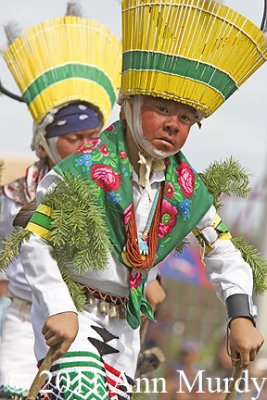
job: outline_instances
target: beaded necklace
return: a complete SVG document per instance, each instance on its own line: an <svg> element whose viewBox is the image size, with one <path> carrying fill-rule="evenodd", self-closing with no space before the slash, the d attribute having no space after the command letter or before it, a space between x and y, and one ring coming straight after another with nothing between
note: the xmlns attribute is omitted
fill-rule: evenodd
<svg viewBox="0 0 267 400"><path fill-rule="evenodd" d="M160 221L161 207L163 192L163 185L162 183L156 194L151 208L145 228L142 234L138 236L137 231L134 207L133 207L129 221L126 236L127 237L126 241L125 252L123 253L123 257L132 268L145 269L152 267L154 262L158 241L158 229Z"/></svg>
<svg viewBox="0 0 267 400"><path fill-rule="evenodd" d="M148 250L149 252L148 246L147 239L148 241L148 236L152 222L156 208L159 196L160 191L160 187L159 187L156 192L149 214L146 224L145 228L142 233L143 234L138 234L138 244L141 256L142 255L148 255Z"/></svg>

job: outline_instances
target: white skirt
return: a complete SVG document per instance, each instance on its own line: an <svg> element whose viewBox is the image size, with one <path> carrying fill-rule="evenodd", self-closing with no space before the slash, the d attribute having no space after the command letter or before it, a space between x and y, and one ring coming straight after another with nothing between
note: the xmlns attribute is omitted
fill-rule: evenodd
<svg viewBox="0 0 267 400"><path fill-rule="evenodd" d="M37 364L33 349L34 345L34 336L30 316L30 304L21 300L13 299L10 306L7 309L3 325L2 335L0 345L0 388L6 394L22 396L29 388L37 372Z"/></svg>
<svg viewBox="0 0 267 400"><path fill-rule="evenodd" d="M134 378L140 345L139 329L135 330L131 329L125 320L117 318L111 318L107 315L101 314L95 306L91 312L84 311L78 315L79 319L79 333L66 354L58 360L54 362L51 371L47 376L48 381L41 393L47 394L49 399L55 399L62 400L67 398L84 399L98 398L101 399L130 399L129 394L134 383ZM35 341L35 351L37 358L41 361L45 356L48 350L43 336L41 332L44 321L38 305L33 307L32 320L34 321Z"/></svg>

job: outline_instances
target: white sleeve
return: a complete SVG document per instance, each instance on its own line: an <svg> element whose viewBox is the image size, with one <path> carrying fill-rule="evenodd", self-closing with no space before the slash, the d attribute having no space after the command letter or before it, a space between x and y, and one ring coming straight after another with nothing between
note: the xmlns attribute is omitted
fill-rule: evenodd
<svg viewBox="0 0 267 400"><path fill-rule="evenodd" d="M6 239L12 232L14 228L13 227L13 221L15 217L21 208L21 205L12 200L8 198L4 195L0 195L0 240Z"/></svg>
<svg viewBox="0 0 267 400"><path fill-rule="evenodd" d="M244 294L252 296L253 286L253 279L252 270L248 263L247 264L241 255L240 251L236 249L231 240L217 239L215 230L211 227L216 211L215 207L211 205L211 207L196 227L202 231L204 229L209 237L214 237L215 240L212 245L214 249L205 255L206 273L209 280L215 288L217 295L224 303L228 297L235 294Z"/></svg>
<svg viewBox="0 0 267 400"><path fill-rule="evenodd" d="M35 299L43 310L47 319L51 315L63 312L70 311L77 312L67 287L63 280L56 261L52 256L52 248L47 241L34 234L32 234L29 240L22 243L20 255L26 277L32 290L34 299ZM41 182L37 189L37 198L39 202L43 194L44 194L54 186L60 177L53 171L50 171Z"/></svg>
<svg viewBox="0 0 267 400"><path fill-rule="evenodd" d="M53 169L48 172L38 185L36 193L36 201L38 205L39 205L42 200L42 197L49 191L51 191L58 182L58 180L64 179L59 175L53 170Z"/></svg>

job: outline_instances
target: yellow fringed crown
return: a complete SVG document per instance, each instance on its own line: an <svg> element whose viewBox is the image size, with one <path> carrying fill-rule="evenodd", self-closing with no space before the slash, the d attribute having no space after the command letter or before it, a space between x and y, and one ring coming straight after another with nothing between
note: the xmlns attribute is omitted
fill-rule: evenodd
<svg viewBox="0 0 267 400"><path fill-rule="evenodd" d="M122 0L123 42L123 62L121 90L122 97L139 94L156 96L181 102L189 105L204 113L205 117L209 116L229 98L267 59L267 41L262 31L253 23L235 11L215 0Z"/></svg>
<svg viewBox="0 0 267 400"><path fill-rule="evenodd" d="M27 104L36 124L40 123L49 111L67 102L78 100L89 102L98 107L103 116L105 124L108 120L117 97L117 92L120 85L121 61L121 41L105 26L91 19L72 16L68 16L61 18L56 18L39 24L29 29L12 43L4 54L4 58L20 89L24 100Z"/></svg>

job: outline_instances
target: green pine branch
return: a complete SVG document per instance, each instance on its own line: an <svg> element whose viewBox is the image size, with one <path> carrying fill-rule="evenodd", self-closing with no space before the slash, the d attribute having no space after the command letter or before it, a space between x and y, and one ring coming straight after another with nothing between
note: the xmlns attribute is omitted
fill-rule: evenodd
<svg viewBox="0 0 267 400"><path fill-rule="evenodd" d="M209 165L209 167L200 175L209 191L214 196L214 204L217 210L221 208L221 195L225 194L229 196L247 197L251 190L249 186L249 176L245 169L241 167L240 163L236 161L231 157L223 162L215 162ZM254 292L261 295L267 288L267 262L261 256L259 251L254 246L247 243L244 238L239 237L231 239L234 245L241 253L244 259L250 266L252 270L254 283Z"/></svg>
<svg viewBox="0 0 267 400"><path fill-rule="evenodd" d="M59 266L60 271L64 280L67 285L72 298L78 310L82 310L85 304L86 298L82 285L73 279L66 265L72 263L77 274L92 268L97 269L104 269L107 264L108 253L112 248L109 238L108 229L105 223L103 213L95 202L97 195L95 190L90 183L87 184L76 178L70 177L65 177L64 180L60 180L54 189L46 194L41 202L52 208L53 211L51 219L50 234L50 243L53 248L53 254Z"/></svg>
<svg viewBox="0 0 267 400"><path fill-rule="evenodd" d="M105 223L103 214L95 201L97 194L92 186L72 177L67 177L63 180L59 180L58 184L43 197L42 202L52 209L50 232L51 236L49 241L53 249L53 256L57 262L63 279L68 287L71 296L78 310L82 310L85 304L86 299L86 295L83 290L83 285L74 280L67 266L70 263L74 265L74 272L81 273L91 268L98 269L106 268L109 250L113 249L109 239L108 229ZM0 253L0 264L2 269L9 265L13 258L19 255L21 243L24 239L28 240L32 232L18 228L3 243L3 249Z"/></svg>
<svg viewBox="0 0 267 400"><path fill-rule="evenodd" d="M262 258L257 248L252 245L248 244L243 237L232 238L233 245L241 252L242 256L245 260L250 266L252 270L253 276L254 286L254 290L256 294L262 294L267 288L267 261Z"/></svg>
<svg viewBox="0 0 267 400"><path fill-rule="evenodd" d="M214 205L217 210L221 208L221 195L225 194L229 196L243 197L247 197L251 189L249 186L249 176L245 169L241 167L239 162L231 157L222 162L215 162L210 164L206 170L202 173L200 175L205 184L209 191L214 197Z"/></svg>
<svg viewBox="0 0 267 400"><path fill-rule="evenodd" d="M181 254L187 245L186 242L183 241L179 243L175 248L175 252L179 254Z"/></svg>
<svg viewBox="0 0 267 400"><path fill-rule="evenodd" d="M68 262L73 262L77 272L81 272L91 268L96 268L101 269L106 268L108 253L111 249L111 244L109 239L108 230L104 221L104 216L99 207L95 202L96 195L95 190L92 186L72 177L66 177L58 183L54 190L46 194L42 200L42 202L53 209L50 231L51 233L50 242L59 257Z"/></svg>
<svg viewBox="0 0 267 400"><path fill-rule="evenodd" d="M5 240L1 241L1 246L3 246L3 248L0 252L0 270L2 270L8 267L12 260L19 255L21 244L23 240L29 240L31 233L30 231L20 228L15 228L14 232L12 232L10 236Z"/></svg>
<svg viewBox="0 0 267 400"><path fill-rule="evenodd" d="M62 277L68 288L70 295L71 296L78 311L82 311L84 308L86 301L86 295L83 289L83 285L80 283L76 281L74 281L68 268L67 269L62 259L62 255L60 258L59 256L54 250L53 252L53 256L58 260L58 266L61 273Z"/></svg>
<svg viewBox="0 0 267 400"><path fill-rule="evenodd" d="M144 393L137 393L133 392L131 396L131 400L144 400Z"/></svg>

